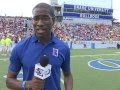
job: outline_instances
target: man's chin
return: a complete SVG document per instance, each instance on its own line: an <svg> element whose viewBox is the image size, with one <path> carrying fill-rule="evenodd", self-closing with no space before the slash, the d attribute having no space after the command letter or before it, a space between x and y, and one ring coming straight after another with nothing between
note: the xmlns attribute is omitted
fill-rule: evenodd
<svg viewBox="0 0 120 90"><path fill-rule="evenodd" d="M44 37L44 34L36 34L37 37L40 38Z"/></svg>

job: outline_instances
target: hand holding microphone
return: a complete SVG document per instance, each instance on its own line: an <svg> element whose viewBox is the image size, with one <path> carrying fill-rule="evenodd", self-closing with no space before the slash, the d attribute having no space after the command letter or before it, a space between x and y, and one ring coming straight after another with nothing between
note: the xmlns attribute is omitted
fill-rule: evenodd
<svg viewBox="0 0 120 90"><path fill-rule="evenodd" d="M31 89L29 90L33 89L31 90L42 90L44 87L45 80L40 79L34 76L32 80L31 87Z"/></svg>
<svg viewBox="0 0 120 90"><path fill-rule="evenodd" d="M47 63L49 63L49 60L47 56L42 56L40 59L40 63L39 63L35 65L34 76L32 80L33 82L33 83L32 87L33 85L32 90L41 90L45 87L44 86L45 80L43 80L50 76L51 72L51 65ZM42 89L40 89L40 88L41 88Z"/></svg>

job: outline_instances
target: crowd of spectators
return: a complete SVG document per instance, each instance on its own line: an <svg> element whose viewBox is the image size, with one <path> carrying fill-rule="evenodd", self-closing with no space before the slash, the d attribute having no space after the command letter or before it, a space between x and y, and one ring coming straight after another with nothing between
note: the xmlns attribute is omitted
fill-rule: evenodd
<svg viewBox="0 0 120 90"><path fill-rule="evenodd" d="M113 28L112 26L101 24L94 24L94 25L78 23L70 23L56 22L53 28L53 31L56 35L58 37L62 40L66 41L70 41L71 40L76 42L81 41L101 41L110 40L119 41L120 39L120 32L117 28ZM33 32L33 28L31 22L32 24L32 18L28 17L12 17L4 16L0 16L0 39L3 35L4 36L8 37L7 36L11 37L12 41L17 42L24 38L25 37L31 35Z"/></svg>
<svg viewBox="0 0 120 90"><path fill-rule="evenodd" d="M29 22L31 22L31 18L25 17L14 17L4 16L0 16L0 38L2 38L2 36L9 37L13 40L11 41L18 42L19 41L25 37L29 35L33 32L32 27Z"/></svg>
<svg viewBox="0 0 120 90"><path fill-rule="evenodd" d="M60 38L67 37L66 41L67 40L73 39L72 40L77 42L78 41L109 41L107 40L119 41L120 39L120 31L116 28L112 26L108 25L100 24L96 24L92 25L88 24L74 23L55 23L59 25L55 25L54 29L57 34Z"/></svg>

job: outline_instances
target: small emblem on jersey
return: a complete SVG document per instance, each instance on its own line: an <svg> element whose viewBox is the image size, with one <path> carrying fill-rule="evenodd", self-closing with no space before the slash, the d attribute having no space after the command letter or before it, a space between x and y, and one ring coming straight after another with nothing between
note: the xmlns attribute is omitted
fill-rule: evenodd
<svg viewBox="0 0 120 90"><path fill-rule="evenodd" d="M53 48L52 55L58 57L58 49Z"/></svg>

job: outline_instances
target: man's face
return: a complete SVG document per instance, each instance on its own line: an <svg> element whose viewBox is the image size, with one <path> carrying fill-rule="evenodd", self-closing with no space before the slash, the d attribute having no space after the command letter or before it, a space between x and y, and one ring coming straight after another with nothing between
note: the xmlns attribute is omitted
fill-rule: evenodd
<svg viewBox="0 0 120 90"><path fill-rule="evenodd" d="M54 23L53 18L50 14L50 13L49 9L43 8L35 8L33 12L33 25L35 33L38 38L44 38L49 36L47 35L50 35L51 30Z"/></svg>

